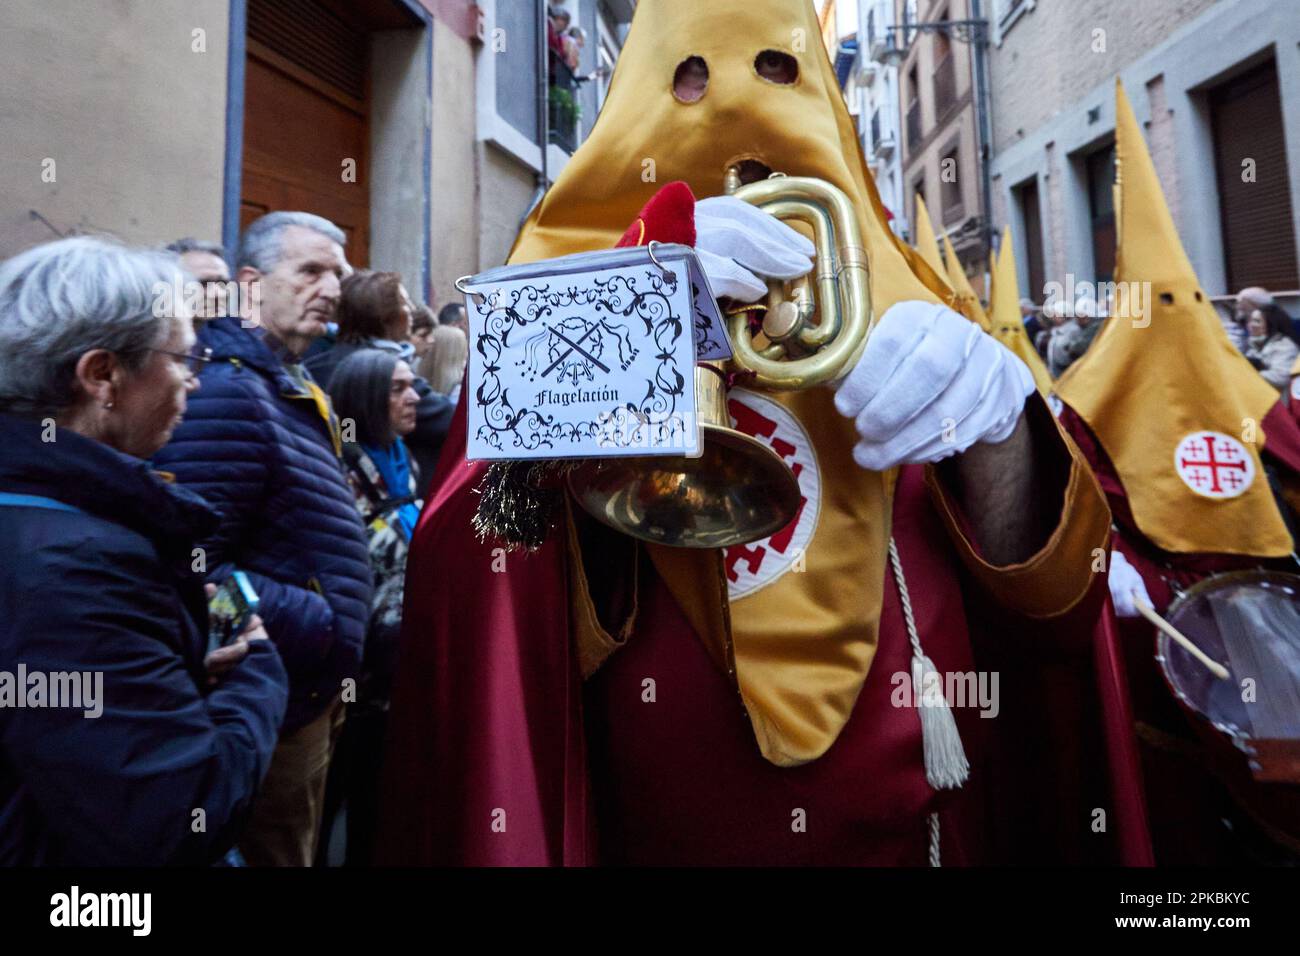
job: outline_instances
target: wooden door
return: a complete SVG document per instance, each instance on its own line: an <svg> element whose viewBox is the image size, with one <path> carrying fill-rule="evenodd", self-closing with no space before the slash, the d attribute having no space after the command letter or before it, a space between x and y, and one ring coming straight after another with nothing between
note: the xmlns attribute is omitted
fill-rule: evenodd
<svg viewBox="0 0 1300 956"><path fill-rule="evenodd" d="M347 236L347 259L356 268L369 264L369 117L367 35L364 26L349 19L347 6L324 0L249 0L241 209L241 228L266 211L299 210L324 216L339 226Z"/></svg>

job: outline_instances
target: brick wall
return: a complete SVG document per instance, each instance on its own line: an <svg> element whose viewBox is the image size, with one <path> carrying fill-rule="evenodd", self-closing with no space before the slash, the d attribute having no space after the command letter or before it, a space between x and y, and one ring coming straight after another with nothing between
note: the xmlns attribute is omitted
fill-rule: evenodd
<svg viewBox="0 0 1300 956"><path fill-rule="evenodd" d="M994 120L994 154L1002 151L1077 100L1083 91L1090 90L1150 51L1180 26L1192 20L1220 0L1038 0L1034 8L1010 24L1000 43L991 49L990 70Z"/></svg>

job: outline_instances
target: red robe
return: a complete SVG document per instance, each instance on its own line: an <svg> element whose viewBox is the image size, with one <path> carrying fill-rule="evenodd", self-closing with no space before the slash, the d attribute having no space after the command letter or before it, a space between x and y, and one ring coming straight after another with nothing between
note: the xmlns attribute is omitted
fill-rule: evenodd
<svg viewBox="0 0 1300 956"><path fill-rule="evenodd" d="M894 585L886 589L877 656L848 723L825 756L797 768L780 768L762 759L736 689L710 658L650 561L640 564L636 624L629 639L584 686L572 647L568 575L575 573L557 532L533 555L506 555L475 539L471 526L483 465L464 462L464 396L410 552L404 635L394 694L378 862L393 864L557 864L630 863L923 865L927 858L926 813L941 811L943 862L1150 862L1122 673L1112 637L1096 625L1107 587L1100 574L1090 595L1064 618L1041 624L1009 617L978 591L963 572L919 467L903 468L894 502L894 527L924 648L940 671L997 671L999 716L983 720L975 708L954 710L973 771L962 790L935 793L924 780L918 712L890 705L891 674L910 671L910 651ZM1068 453L1035 396L1029 414L1044 458L1068 474ZM655 702L642 700L646 677L655 679ZM1103 832L1096 832L1095 807L1107 810Z"/></svg>
<svg viewBox="0 0 1300 956"><path fill-rule="evenodd" d="M1227 832L1219 821L1224 802L1184 716L1170 693L1156 661L1156 630L1142 618L1126 618L1118 621L1119 647L1130 684L1130 697L1141 740L1141 762L1151 809L1150 826L1157 860L1163 865L1241 862L1228 842ZM1253 557L1221 554L1175 554L1161 550L1142 534L1133 517L1120 475L1086 423L1067 405L1059 419L1089 463L1107 497L1114 519L1112 546L1121 552L1139 573L1156 610L1162 614L1174 598L1171 582L1183 589L1213 574L1257 567L1266 562ZM1267 440L1261 456L1266 467L1275 471L1293 508L1300 500L1300 429L1280 401L1260 423ZM1276 563L1284 570L1296 570L1288 559Z"/></svg>

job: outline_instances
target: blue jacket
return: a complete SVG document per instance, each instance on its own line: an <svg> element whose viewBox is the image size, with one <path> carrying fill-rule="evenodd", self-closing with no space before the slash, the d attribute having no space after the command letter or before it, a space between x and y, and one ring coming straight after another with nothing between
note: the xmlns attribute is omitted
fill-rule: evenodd
<svg viewBox="0 0 1300 956"><path fill-rule="evenodd" d="M365 533L329 427L316 400L294 378L258 334L241 328L237 317L208 321L199 332L199 342L213 350L213 360L201 374L201 388L189 398L186 416L168 445L155 456L154 463L212 504L223 516L218 530L203 541L210 580L223 580L233 567L245 571L261 599L260 613L290 677L290 701L284 729L288 733L317 718L340 692L344 678L357 678L371 602L372 576Z"/></svg>
<svg viewBox="0 0 1300 956"><path fill-rule="evenodd" d="M201 578L191 571L193 542L215 525L215 515L200 499L157 478L144 463L67 430L58 430L50 442L41 425L0 414L0 642L0 688L0 865L130 865L203 864L215 861L235 843L275 747L287 701L287 677L275 648L267 641L252 642L248 656L213 688L207 686L205 669L207 613ZM102 674L98 695L92 681L78 707L20 706L14 690L26 690L23 703L36 704L34 674ZM27 688L15 688L17 676L25 671Z"/></svg>

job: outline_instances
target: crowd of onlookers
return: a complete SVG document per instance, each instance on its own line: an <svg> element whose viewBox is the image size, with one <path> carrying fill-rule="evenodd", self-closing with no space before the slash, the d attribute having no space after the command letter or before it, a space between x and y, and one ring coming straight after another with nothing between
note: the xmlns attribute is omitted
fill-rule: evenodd
<svg viewBox="0 0 1300 956"><path fill-rule="evenodd" d="M1264 288L1249 287L1238 293L1230 311L1220 319L1229 340L1270 384L1281 391L1288 387L1300 358L1300 322L1274 301L1274 297ZM1027 298L1020 301L1026 331L1053 378L1057 378L1088 350L1104 322L1108 320L1106 303L1099 304L1091 298L1081 298L1072 305L1059 301L1049 302L1040 308Z"/></svg>
<svg viewBox="0 0 1300 956"><path fill-rule="evenodd" d="M401 616L407 552L461 386L469 348L464 306L448 303L436 314L413 299L398 273L351 268L343 234L331 221L303 212L274 212L248 225L230 262L219 245L185 238L162 250L135 249L102 238L76 237L38 246L0 264L0 679L0 864L196 864L308 865L326 856L365 865L375 841L380 766ZM1287 385L1299 351L1292 322L1263 289L1245 289L1225 327L1233 342L1275 387ZM1039 311L1025 300L1026 328L1055 376L1084 354L1107 318L1090 302ZM214 632L209 606L239 590L246 605L231 633ZM54 693L100 685L104 692L94 701Z"/></svg>
<svg viewBox="0 0 1300 956"><path fill-rule="evenodd" d="M468 352L464 307L449 303L437 315L414 301L396 273L352 269L342 233L332 222L308 213L276 212L249 224L229 265L219 245L186 239L158 252L86 236L28 249L0 269L0 542L0 864L245 863L251 865L307 865L322 858L335 830L334 856L365 864L374 838L379 766L402 605L406 555L428 481L451 419ZM98 714L49 693L62 673L102 680ZM244 601L236 633L214 634L207 606L238 581ZM39 676L44 691L36 701L28 685Z"/></svg>

